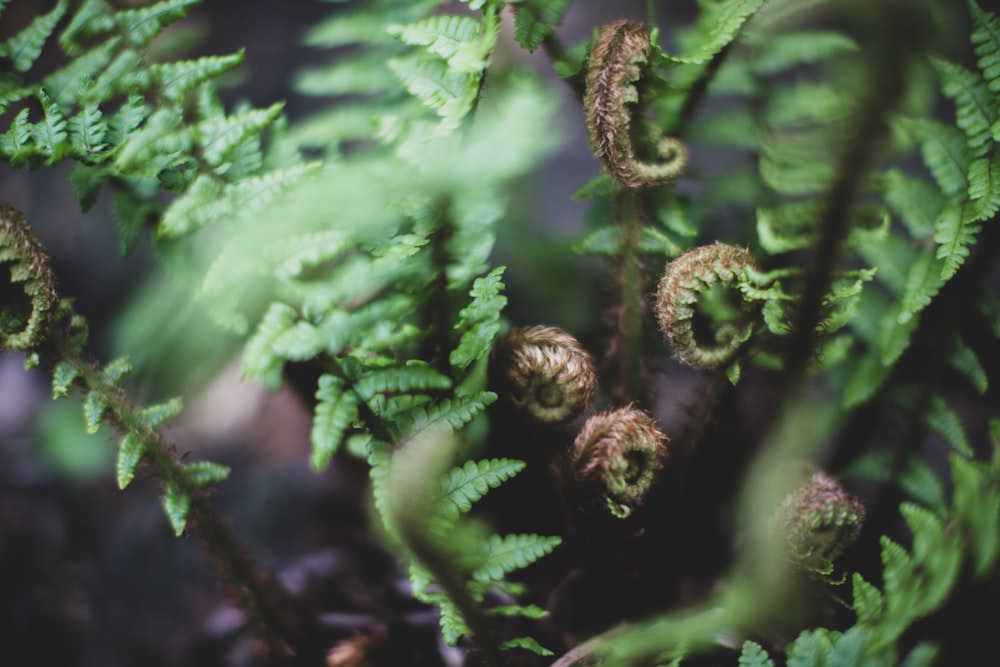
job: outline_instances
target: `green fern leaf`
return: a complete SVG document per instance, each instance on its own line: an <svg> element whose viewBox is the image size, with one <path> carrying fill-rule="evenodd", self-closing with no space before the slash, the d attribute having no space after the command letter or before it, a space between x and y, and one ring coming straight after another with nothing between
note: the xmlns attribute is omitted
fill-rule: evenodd
<svg viewBox="0 0 1000 667"><path fill-rule="evenodd" d="M102 374L109 383L116 384L128 373L132 371L132 366L128 357L120 357L107 364L103 369Z"/></svg>
<svg viewBox="0 0 1000 667"><path fill-rule="evenodd" d="M77 10L59 37L60 44L69 55L76 56L87 41L93 38L111 31L114 27L113 10L106 0L85 0Z"/></svg>
<svg viewBox="0 0 1000 667"><path fill-rule="evenodd" d="M444 642L449 646L455 646L460 638L471 633L470 629L453 603L444 596L440 596L433 599L432 601L438 604L440 612L440 626Z"/></svg>
<svg viewBox="0 0 1000 667"><path fill-rule="evenodd" d="M250 138L260 134L265 128L273 124L282 112L283 103L279 102L265 109L251 109L235 115L210 118L196 125L193 129L194 139L202 149L205 160L215 168L219 168L234 148L242 144Z"/></svg>
<svg viewBox="0 0 1000 667"><path fill-rule="evenodd" d="M244 50L236 53L222 56L206 56L193 60L154 64L151 68L154 80L158 83L167 99L176 103L182 102L188 92L203 83L216 78L222 74L235 68L243 62Z"/></svg>
<svg viewBox="0 0 1000 667"><path fill-rule="evenodd" d="M401 393L425 390L442 390L450 388L452 383L450 378L437 371L424 362L414 360L401 367L395 367L370 371L358 378L354 385L354 390L361 399L367 401L374 397L378 393Z"/></svg>
<svg viewBox="0 0 1000 667"><path fill-rule="evenodd" d="M930 171L941 190L948 195L956 195L967 190L968 186L966 177L973 155L962 132L955 127L927 119L910 119L903 122L903 126L915 137L920 147L924 162Z"/></svg>
<svg viewBox="0 0 1000 667"><path fill-rule="evenodd" d="M145 407L139 413L141 420L150 428L155 430L167 421L179 415L183 408L183 402L181 397L175 397L164 402Z"/></svg>
<svg viewBox="0 0 1000 667"><path fill-rule="evenodd" d="M969 0L969 9L973 28L971 39L975 52L978 57L978 67L982 72L989 88L995 94L1000 92L1000 19L992 12L984 12L974 0ZM994 137L998 133L994 130Z"/></svg>
<svg viewBox="0 0 1000 667"><path fill-rule="evenodd" d="M871 625L878 622L882 617L885 611L885 598L877 588L864 580L860 574L856 573L852 577L853 591L853 599L852 608L857 616L858 623Z"/></svg>
<svg viewBox="0 0 1000 667"><path fill-rule="evenodd" d="M87 105L81 109L80 113L70 118L68 122L68 127L70 140L77 154L84 159L92 161L99 157L106 147L104 140L107 130L107 126L98 107L93 105Z"/></svg>
<svg viewBox="0 0 1000 667"><path fill-rule="evenodd" d="M231 473L231 469L227 466L209 461L198 461L184 466L185 473L197 487L221 482L227 479Z"/></svg>
<svg viewBox="0 0 1000 667"><path fill-rule="evenodd" d="M976 156L982 156L989 150L992 143L991 127L998 117L998 107L995 95L980 76L956 64L933 57L931 61L940 79L942 92L955 102L957 126L965 133L968 146Z"/></svg>
<svg viewBox="0 0 1000 667"><path fill-rule="evenodd" d="M938 394L932 397L930 406L924 417L926 425L954 449L965 456L972 457L973 453L960 418L954 410Z"/></svg>
<svg viewBox="0 0 1000 667"><path fill-rule="evenodd" d="M826 664L826 659L833 650L835 641L842 635L838 632L820 628L815 630L808 630L801 633L788 648L787 661L788 667L820 667Z"/></svg>
<svg viewBox="0 0 1000 667"><path fill-rule="evenodd" d="M969 551L972 556L975 574L980 577L992 570L1000 553L1000 486L997 481L996 466L992 468L984 464L953 454L950 461L954 483L952 503L954 514L962 525L964 534L969 543Z"/></svg>
<svg viewBox="0 0 1000 667"><path fill-rule="evenodd" d="M68 8L68 0L59 0L55 7L49 12L35 18L27 27L4 42L0 44L0 56L12 62L14 69L19 72L27 72L32 66L40 54L48 39Z"/></svg>
<svg viewBox="0 0 1000 667"><path fill-rule="evenodd" d="M120 149L116 159L116 167L121 171L132 175L154 177L163 169L180 161L190 152L192 143L190 131L182 126L180 117L169 109L160 109L147 119L142 128L132 134Z"/></svg>
<svg viewBox="0 0 1000 667"><path fill-rule="evenodd" d="M344 381L332 375L323 375L319 380L316 396L317 404L310 436L312 444L311 465L315 470L320 471L326 467L339 448L345 432L358 417L359 398L353 391L345 391Z"/></svg>
<svg viewBox="0 0 1000 667"><path fill-rule="evenodd" d="M937 258L934 253L926 251L919 254L915 262L911 265L900 302L900 310L896 320L901 324L906 324L928 305L938 293L944 282L944 261Z"/></svg>
<svg viewBox="0 0 1000 667"><path fill-rule="evenodd" d="M70 151L67 132L67 123L58 106L48 95L44 90L40 90L37 95L42 107L44 116L42 120L32 126L31 131L39 153L46 158L46 164L54 164Z"/></svg>
<svg viewBox="0 0 1000 667"><path fill-rule="evenodd" d="M425 56L412 56L390 59L387 64L404 87L442 118L441 132L451 131L472 108L479 86L479 77L463 74L454 74L449 71L447 63L437 58Z"/></svg>
<svg viewBox="0 0 1000 667"><path fill-rule="evenodd" d="M419 406L408 414L402 415L397 418L397 425L401 434L409 434L434 424L444 423L456 430L468 423L488 405L496 400L497 395L491 392L480 392L475 394L442 399L429 407Z"/></svg>
<svg viewBox="0 0 1000 667"><path fill-rule="evenodd" d="M124 490L133 479L139 464L145 452L145 443L139 438L131 434L126 434L120 444L116 464L116 478L119 489Z"/></svg>
<svg viewBox="0 0 1000 667"><path fill-rule="evenodd" d="M85 103L95 104L101 101L93 98L89 91L89 86L81 86L81 82L93 81L110 62L120 43L119 38L111 38L74 58L66 65L46 76L41 84L61 106L67 107L82 98Z"/></svg>
<svg viewBox="0 0 1000 667"><path fill-rule="evenodd" d="M776 74L800 65L825 61L837 55L856 52L859 48L856 42L842 33L828 30L798 30L785 34L777 34L769 33L760 37L756 37L750 42L756 49L757 54L751 66L756 73L765 75Z"/></svg>
<svg viewBox="0 0 1000 667"><path fill-rule="evenodd" d="M897 170L892 170L884 177L884 199L892 211L897 214L912 236L919 239L929 236L934 228L939 214L945 206L945 200L940 191L924 179L915 178Z"/></svg>
<svg viewBox="0 0 1000 667"><path fill-rule="evenodd" d="M487 612L491 615L509 617L522 617L536 620L548 617L551 614L546 610L536 605L521 605L513 604L511 605L502 605L490 608Z"/></svg>
<svg viewBox="0 0 1000 667"><path fill-rule="evenodd" d="M478 38L482 31L482 24L477 20L468 16L438 15L405 25L392 25L388 27L388 33L396 37L405 44L423 46L428 52L439 56L447 62L460 51L464 45Z"/></svg>
<svg viewBox="0 0 1000 667"><path fill-rule="evenodd" d="M927 643L920 643L913 648L902 662L900 667L931 667L939 662L937 660L939 650L937 646Z"/></svg>
<svg viewBox="0 0 1000 667"><path fill-rule="evenodd" d="M710 60L738 37L743 24L764 5L763 0L724 0L720 2L702 6L704 10L699 21L700 39L696 47L687 56L670 56L667 60L677 63L702 64Z"/></svg>
<svg viewBox="0 0 1000 667"><path fill-rule="evenodd" d="M83 408L86 432L89 434L96 434L100 429L102 420L107 404L103 396L98 391L89 391L84 399Z"/></svg>
<svg viewBox="0 0 1000 667"><path fill-rule="evenodd" d="M774 667L774 662L762 646L750 640L746 640L743 644L738 661L738 667Z"/></svg>
<svg viewBox="0 0 1000 667"><path fill-rule="evenodd" d="M562 21L571 0L524 0L515 6L515 38L520 46L530 52L534 52L544 40L554 34L554 30Z"/></svg>
<svg viewBox="0 0 1000 667"><path fill-rule="evenodd" d="M169 24L186 16L191 8L202 0L164 0L150 6L115 12L114 19L120 31L126 34L129 42L134 48L143 48Z"/></svg>
<svg viewBox="0 0 1000 667"><path fill-rule="evenodd" d="M481 498L490 490L495 488L524 469L526 464L522 461L511 459L500 458L478 461L468 461L462 466L453 468L440 482L440 502L436 504L443 516L453 521L471 508L472 504Z"/></svg>
<svg viewBox="0 0 1000 667"><path fill-rule="evenodd" d="M500 293L504 286L501 279L506 267L501 266L496 268L487 275L476 279L473 284L470 293L472 300L469 305L462 309L459 314L459 323L454 326L461 334L458 345L450 354L450 362L454 367L463 369L489 352L492 348L493 340L500 327L499 319L502 309L506 306L507 298Z"/></svg>
<svg viewBox="0 0 1000 667"><path fill-rule="evenodd" d="M900 511L913 535L912 556L919 579L919 587L922 591L920 606L912 611L917 616L925 615L935 610L943 603L956 581L962 564L963 548L960 537L956 531L946 531L944 524L934 513L929 510L910 503L903 503L900 507Z"/></svg>
<svg viewBox="0 0 1000 667"><path fill-rule="evenodd" d="M949 357L950 365L964 375L973 385L979 394L984 394L988 389L989 383L987 374L975 352L958 339Z"/></svg>
<svg viewBox="0 0 1000 667"><path fill-rule="evenodd" d="M80 372L78 367L64 360L59 362L53 371L52 385L53 391L53 399L68 396L71 386L78 376Z"/></svg>
<svg viewBox="0 0 1000 667"><path fill-rule="evenodd" d="M995 152L990 156L977 159L972 162L969 167L969 183L968 194L971 206L971 211L966 211L966 216L972 218L971 223L992 218L1000 208L1000 156ZM974 230L978 232L978 227Z"/></svg>
<svg viewBox="0 0 1000 667"><path fill-rule="evenodd" d="M201 173L194 181L185 193L174 200L162 214L157 232L164 237L179 237L198 229L214 221L231 218L235 204L227 195L224 185L216 178L209 174Z"/></svg>
<svg viewBox="0 0 1000 667"><path fill-rule="evenodd" d="M548 554L561 543L561 537L549 537L532 534L517 534L508 536L491 535L486 546L486 552L483 562L473 571L472 576L474 580L482 582L501 581L509 572L526 567L540 558Z"/></svg>
<svg viewBox="0 0 1000 667"><path fill-rule="evenodd" d="M133 95L150 88L151 83L149 71L144 64L139 53L133 49L128 49L120 52L101 74L89 89L88 94L88 100L106 100L118 95Z"/></svg>
<svg viewBox="0 0 1000 667"><path fill-rule="evenodd" d="M254 333L246 343L243 356L243 376L248 379L259 379L267 388L276 389L280 384L284 360L273 352L273 342L286 332L298 318L298 312L284 303L276 302L271 304Z"/></svg>
<svg viewBox="0 0 1000 667"><path fill-rule="evenodd" d="M530 637L517 637L503 642L497 647L501 650L509 650L513 648L520 648L528 650L540 656L546 657L555 655L552 651L544 647L536 640Z"/></svg>
<svg viewBox="0 0 1000 667"><path fill-rule="evenodd" d="M120 108L108 121L108 127L106 139L109 145L116 146L123 144L144 121L148 112L144 98L138 94L131 94Z"/></svg>
<svg viewBox="0 0 1000 667"><path fill-rule="evenodd" d="M7 158L11 165L16 167L26 163L36 151L31 141L33 124L28 119L29 109L24 107L15 117L9 130L0 137L0 151Z"/></svg>
<svg viewBox="0 0 1000 667"><path fill-rule="evenodd" d="M387 65L385 55L378 51L370 53L365 53L352 57L346 61L320 67L306 68L296 75L293 86L296 91L304 95L315 96L376 95L398 90L398 82ZM366 132L370 132L373 126L372 118L369 113L365 123Z"/></svg>
<svg viewBox="0 0 1000 667"><path fill-rule="evenodd" d="M187 516L190 509L191 500L190 497L184 494L172 484L167 484L165 495L163 499L163 507L175 535L179 537L183 534L186 527Z"/></svg>

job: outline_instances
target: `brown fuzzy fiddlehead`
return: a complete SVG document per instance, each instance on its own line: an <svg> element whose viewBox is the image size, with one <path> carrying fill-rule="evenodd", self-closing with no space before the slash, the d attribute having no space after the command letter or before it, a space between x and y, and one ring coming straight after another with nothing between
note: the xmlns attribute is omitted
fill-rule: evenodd
<svg viewBox="0 0 1000 667"><path fill-rule="evenodd" d="M625 407L594 415L587 420L577 437L570 452L570 467L576 482L582 486L586 495L602 496L612 514L621 518L627 517L633 509L641 504L657 478L667 452L665 444L667 438L659 429L654 419L643 411L630 407Z"/></svg>
<svg viewBox="0 0 1000 667"><path fill-rule="evenodd" d="M498 347L498 359L503 382L511 401L523 412L542 422L563 423L573 420L586 410L597 389L596 371L591 357L573 336L558 328L546 325L514 329Z"/></svg>
<svg viewBox="0 0 1000 667"><path fill-rule="evenodd" d="M610 173L623 184L633 188L663 184L677 179L686 167L687 155L685 147L679 140L655 134L652 138L662 162L646 162L636 153L637 123L633 121L634 109L639 103L639 93L635 84L641 79L643 67L648 63L651 46L649 33L643 24L619 19L601 28L592 45L588 56L585 98L586 120L592 146Z"/></svg>
<svg viewBox="0 0 1000 667"><path fill-rule="evenodd" d="M747 250L718 242L691 250L667 264L656 294L655 311L662 332L678 359L694 368L712 368L728 362L751 334L754 326L745 312L738 323L721 325L714 333L714 339L709 345L698 341L694 325L697 304L701 295L717 285L735 287L745 278L746 268L756 268L756 262Z"/></svg>
<svg viewBox="0 0 1000 667"><path fill-rule="evenodd" d="M0 203L0 265L9 265L9 282L0 284L0 349L20 351L32 350L44 341L58 303L55 280L46 252L20 212L5 204Z"/></svg>
<svg viewBox="0 0 1000 667"><path fill-rule="evenodd" d="M798 567L808 572L823 575L832 573L832 563L859 535L865 516L864 507L858 499L846 492L838 482L824 472L816 470L806 480L784 498L771 520L770 531L773 539L783 540L788 558Z"/></svg>

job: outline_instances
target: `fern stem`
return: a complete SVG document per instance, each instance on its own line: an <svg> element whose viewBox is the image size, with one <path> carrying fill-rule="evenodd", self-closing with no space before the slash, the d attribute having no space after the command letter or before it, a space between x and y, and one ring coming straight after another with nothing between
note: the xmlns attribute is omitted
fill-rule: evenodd
<svg viewBox="0 0 1000 667"><path fill-rule="evenodd" d="M613 345L618 367L618 384L615 392L622 403L644 403L643 360L644 296L646 289L638 243L641 225L638 196L634 190L621 188L617 194L615 210L620 232L621 252L618 262L618 314L617 329Z"/></svg>
<svg viewBox="0 0 1000 667"><path fill-rule="evenodd" d="M205 491L186 472L172 445L166 441L162 434L145 423L123 388L108 380L95 364L85 359L75 344L64 336L54 333L49 345L52 357L69 363L77 373L76 385L85 393L96 392L106 403L106 418L121 432L141 440L145 448L144 459L155 476L166 486L172 486L189 499L188 522L191 532L200 538L205 552L225 583L231 596L246 615L247 626L260 638L272 660L280 660L292 654L298 638L290 612L292 602L270 574L259 570L254 564L247 550L237 539L208 498Z"/></svg>
<svg viewBox="0 0 1000 667"><path fill-rule="evenodd" d="M813 243L809 265L805 272L802 296L793 315L792 331L784 353L784 365L787 390L794 392L814 355L819 336L816 329L823 316L824 300L832 282L850 226L851 210L858 199L870 164L881 144L887 116L902 96L903 65L892 47L899 40L890 40L892 44L884 45L875 56L870 87L863 99L857 114L858 121L854 132L837 161L835 177L824 198L817 242ZM890 16L880 16L883 29L878 35L886 39L896 28L890 27Z"/></svg>

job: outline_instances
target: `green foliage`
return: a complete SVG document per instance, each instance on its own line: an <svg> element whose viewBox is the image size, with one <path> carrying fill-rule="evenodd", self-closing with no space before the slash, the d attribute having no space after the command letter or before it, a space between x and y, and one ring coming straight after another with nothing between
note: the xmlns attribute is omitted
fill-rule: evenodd
<svg viewBox="0 0 1000 667"><path fill-rule="evenodd" d="M57 0L0 44L0 159L15 168L44 169L72 163L68 186L85 212L109 189L122 252L128 254L147 230L160 259L215 323L242 342L243 376L274 390L289 384L313 405L310 464L318 474L343 456L368 463L377 517L409 573L415 599L438 606L444 643L476 647L486 664L502 664L501 650L553 655L523 628L547 616L546 597L564 595L574 578L534 591L516 579L565 539L526 532L494 535L482 518L469 518L480 500L530 465L492 450L490 405L505 398L490 363L512 294L504 291L519 255L495 267L496 228L528 206L508 206L562 141L559 98L542 78L496 49L543 50L574 93L613 80L627 80L628 137L643 160L658 153L661 133L681 138L694 156L709 147L725 159L692 159L680 181L640 189L602 172L573 196L591 203L580 239L567 245L614 268L607 366L615 378L600 399L654 409L647 387L662 349L653 348L647 298L664 264L718 238L748 254L755 266L706 270L692 277L677 307L691 322L691 339L738 342L677 437L679 467L698 461L700 444L728 427L716 406L737 406L749 382L765 385L746 450L759 456L740 477L751 488L766 476L754 467L783 444L781 429L801 395L821 395L835 417L813 420L796 440L796 456L840 460L845 479L898 488L903 532L877 526L881 573L850 573L853 626L805 629L774 658L760 645L797 582L763 546L752 544L706 607L682 608L594 642L616 664L673 664L723 644L742 667L931 664L944 646L915 632L947 611L956 593L989 580L1000 556L1000 454L980 462L982 434L966 422L967 399L944 381L956 377L976 400L990 399L992 334L1000 335L1000 301L990 289L991 228L1000 209L1000 18L969 0L971 59L930 47L923 37L894 34L892 7L842 9L822 0L698 0L698 21L662 36L649 2L649 49L604 78L588 76L588 43L563 48L558 32L569 0L471 0L458 9L439 0L375 0L337 8L305 36L310 47L336 50L336 60L294 73L297 92L318 99L316 115L288 124L283 103L225 108L215 88L243 63L243 52L156 63L154 40L198 1L166 0L128 10L106 0ZM85 431L118 430L115 480L125 490L143 469L161 483L166 520L178 536L193 522L237 592L251 618L268 598L215 519L204 488L225 481L230 469L212 461L183 462L162 436L162 426L183 409L180 397L143 407L127 396L128 357L100 365L86 358L86 324L57 296L44 249L4 206L0 244L2 345L51 370L53 397L80 391ZM566 534L585 552L596 534L560 453L549 453L566 513ZM629 554L656 509L627 517L636 530L607 550L637 571L650 566L652 553ZM947 451L950 485L915 451L926 441ZM530 442L567 439L514 421L500 425ZM871 414L904 425L898 438L864 422ZM600 552L572 564L583 571L605 564ZM684 522L682 506L663 513L668 529ZM656 584L686 584L687 573L664 573ZM512 40L501 40L506 5L513 13ZM933 114L938 99L954 110L954 119ZM760 537L749 524L736 552ZM731 516L729 505L690 516ZM835 565L826 559L812 574L830 574ZM640 610L613 610L633 622ZM882 436L893 445L865 449Z"/></svg>

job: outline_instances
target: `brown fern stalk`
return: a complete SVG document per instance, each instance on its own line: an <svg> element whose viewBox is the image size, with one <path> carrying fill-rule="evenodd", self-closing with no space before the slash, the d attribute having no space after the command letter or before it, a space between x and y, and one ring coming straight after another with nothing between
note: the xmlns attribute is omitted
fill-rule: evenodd
<svg viewBox="0 0 1000 667"><path fill-rule="evenodd" d="M111 380L81 349L86 337L81 335L81 319L72 312L70 301L58 299L55 277L47 254L20 212L5 204L0 204L0 263L11 263L11 283L5 286L5 303L0 303L0 348L30 352L53 369L58 365L68 366L74 373L74 385L85 394L95 393L105 406L103 420L112 423L117 430L142 442L147 466L161 482L189 499L188 524L192 532L201 538L204 549L234 599L246 615L248 626L260 636L270 660L278 661L291 655L298 636L289 611L291 607L285 594L270 575L257 569L245 548L237 540L208 498L204 489L189 475L174 448L156 429L150 427L123 388ZM24 298L8 297L18 283L23 287Z"/></svg>

